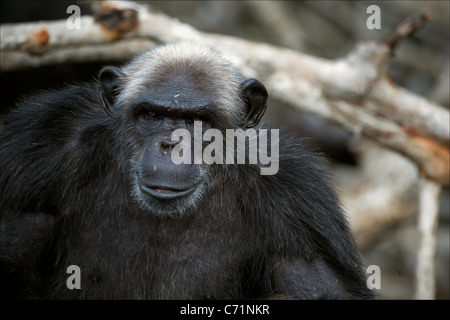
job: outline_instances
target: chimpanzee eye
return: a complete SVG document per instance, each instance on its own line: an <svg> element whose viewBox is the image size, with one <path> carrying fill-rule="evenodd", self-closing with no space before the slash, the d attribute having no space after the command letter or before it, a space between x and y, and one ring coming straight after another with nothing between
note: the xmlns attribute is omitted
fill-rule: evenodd
<svg viewBox="0 0 450 320"><path fill-rule="evenodd" d="M158 115L154 112L150 111L146 113L147 117L152 118L154 118Z"/></svg>

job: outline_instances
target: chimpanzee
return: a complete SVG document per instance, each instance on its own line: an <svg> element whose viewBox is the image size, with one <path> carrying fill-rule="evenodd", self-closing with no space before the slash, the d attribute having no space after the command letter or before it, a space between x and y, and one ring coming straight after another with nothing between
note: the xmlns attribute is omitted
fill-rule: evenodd
<svg viewBox="0 0 450 320"><path fill-rule="evenodd" d="M96 81L40 93L25 100L5 118L0 143L1 240L0 245L1 289L3 297L50 299L262 299L279 297L297 299L371 299L374 295L367 287L362 261L335 192L331 187L320 156L309 152L302 146L302 141L259 123L267 105L268 93L262 83L255 79L246 79L216 50L189 41L161 46L144 53L123 67L104 67ZM68 286L68 266L78 266L80 271L80 289ZM243 133L245 138L222 153L219 148ZM253 155L251 130L256 137L258 152ZM235 157L243 146L246 156ZM175 162L176 157L193 161ZM267 158L272 159L270 171Z"/></svg>

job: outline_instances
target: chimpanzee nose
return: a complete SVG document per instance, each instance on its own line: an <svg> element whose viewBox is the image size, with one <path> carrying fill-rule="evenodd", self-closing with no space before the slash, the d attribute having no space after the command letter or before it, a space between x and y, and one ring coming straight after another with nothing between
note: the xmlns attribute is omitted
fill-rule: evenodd
<svg viewBox="0 0 450 320"><path fill-rule="evenodd" d="M162 147L166 147L171 148L178 144L180 142L178 141L172 141L170 137L164 137L161 139L161 143Z"/></svg>

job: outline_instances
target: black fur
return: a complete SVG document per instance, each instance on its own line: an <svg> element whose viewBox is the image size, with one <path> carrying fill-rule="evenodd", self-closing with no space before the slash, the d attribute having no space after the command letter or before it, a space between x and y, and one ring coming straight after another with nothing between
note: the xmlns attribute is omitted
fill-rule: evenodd
<svg viewBox="0 0 450 320"><path fill-rule="evenodd" d="M280 169L276 175L262 176L256 165L211 165L205 196L195 213L175 218L154 216L145 211L131 199L130 160L142 146L141 138L128 126L103 110L96 82L35 95L5 118L0 143L1 242L0 249L1 294L5 297L33 298L130 299L247 299L283 296L304 299L362 299L374 297L366 285L363 265L337 199L322 168L323 159L304 150L300 141L280 135ZM78 265L81 270L81 289L69 290L66 285L68 265Z"/></svg>

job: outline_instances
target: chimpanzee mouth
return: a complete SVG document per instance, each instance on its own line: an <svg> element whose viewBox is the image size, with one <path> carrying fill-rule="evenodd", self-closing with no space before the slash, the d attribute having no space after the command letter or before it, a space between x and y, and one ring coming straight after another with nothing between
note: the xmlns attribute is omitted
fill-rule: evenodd
<svg viewBox="0 0 450 320"><path fill-rule="evenodd" d="M178 189L180 188L175 189L170 187L162 186L152 186L144 185L145 184L141 185L141 190L147 194L155 198L165 200L174 199L184 197L190 194L195 190L196 186L191 187L187 189Z"/></svg>

